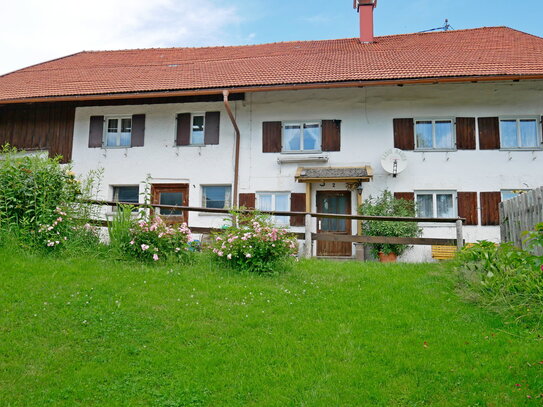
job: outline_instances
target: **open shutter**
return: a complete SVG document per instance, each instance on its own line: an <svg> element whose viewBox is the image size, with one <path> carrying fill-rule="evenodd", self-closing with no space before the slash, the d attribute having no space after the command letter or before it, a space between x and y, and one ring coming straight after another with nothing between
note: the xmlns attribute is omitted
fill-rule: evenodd
<svg viewBox="0 0 543 407"><path fill-rule="evenodd" d="M132 115L132 122L131 145L133 147L140 147L144 146L145 121L145 114Z"/></svg>
<svg viewBox="0 0 543 407"><path fill-rule="evenodd" d="M239 205L240 207L244 207L248 209L255 209L256 207L256 198L255 193L240 193L239 196Z"/></svg>
<svg viewBox="0 0 543 407"><path fill-rule="evenodd" d="M291 193L291 206L290 210L293 212L306 212L306 193ZM299 216L290 216L290 226L304 226L305 222L304 216L303 215Z"/></svg>
<svg viewBox="0 0 543 407"><path fill-rule="evenodd" d="M102 147L103 137L104 116L91 116L90 119L89 137L88 148L98 148Z"/></svg>
<svg viewBox="0 0 543 407"><path fill-rule="evenodd" d="M340 151L341 143L341 120L322 120L322 151Z"/></svg>
<svg viewBox="0 0 543 407"><path fill-rule="evenodd" d="M415 145L414 134L414 122L412 118L402 118L393 120L394 134L394 147L404 150L414 150Z"/></svg>
<svg viewBox="0 0 543 407"><path fill-rule="evenodd" d="M466 219L465 225L478 225L477 200L477 192L458 192L457 195L458 212L458 216Z"/></svg>
<svg viewBox="0 0 543 407"><path fill-rule="evenodd" d="M209 145L215 145L219 144L220 115L220 112L206 112L205 117L204 140L204 144Z"/></svg>
<svg viewBox="0 0 543 407"><path fill-rule="evenodd" d="M480 192L481 208L481 225L499 225L499 204L501 201L501 192Z"/></svg>
<svg viewBox="0 0 543 407"><path fill-rule="evenodd" d="M279 120L275 122L263 122L262 129L262 150L264 153L275 152L281 152L282 146L281 138L282 130L282 124Z"/></svg>
<svg viewBox="0 0 543 407"><path fill-rule="evenodd" d="M500 148L499 117L478 117L479 135L479 146L481 150L496 149Z"/></svg>
<svg viewBox="0 0 543 407"><path fill-rule="evenodd" d="M409 201L414 201L414 193L412 192L394 192L394 197L397 199L403 199Z"/></svg>
<svg viewBox="0 0 543 407"><path fill-rule="evenodd" d="M183 113L177 115L177 127L176 142L176 146L185 146L190 144L191 122L191 113Z"/></svg>
<svg viewBox="0 0 543 407"><path fill-rule="evenodd" d="M462 150L476 150L476 133L475 118L459 117L456 120L456 145L457 149Z"/></svg>

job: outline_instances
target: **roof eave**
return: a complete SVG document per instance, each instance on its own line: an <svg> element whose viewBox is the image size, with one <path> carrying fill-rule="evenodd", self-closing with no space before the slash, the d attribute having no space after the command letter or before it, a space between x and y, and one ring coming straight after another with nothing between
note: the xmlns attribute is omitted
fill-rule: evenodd
<svg viewBox="0 0 543 407"><path fill-rule="evenodd" d="M126 92L80 95L66 95L9 99L0 99L0 105L12 104L46 102L70 102L100 100L133 99L202 95L212 95L221 94L225 91L232 93L246 93L270 91L319 89L346 88L372 86L382 86L449 83L482 82L536 80L543 79L543 74L517 75L498 75L439 77L394 79L386 79L355 81L300 83L269 85L259 85L232 87L174 90L135 92Z"/></svg>

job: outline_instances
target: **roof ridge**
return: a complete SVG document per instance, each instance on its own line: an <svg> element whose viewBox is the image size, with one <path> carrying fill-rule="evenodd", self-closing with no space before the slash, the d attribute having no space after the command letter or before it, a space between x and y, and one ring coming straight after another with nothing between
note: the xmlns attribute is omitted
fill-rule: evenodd
<svg viewBox="0 0 543 407"><path fill-rule="evenodd" d="M301 43L305 44L310 43L335 42L354 40L358 40L358 37L347 37L343 38L326 39L316 40L303 40L281 41L269 42L254 44L222 45L202 46L166 47L132 48L105 50L84 50L79 53L114 53L119 52L142 51L160 50L164 51L185 49L190 50L222 49L229 48L240 48L257 47L271 45L292 44ZM454 33L469 31L485 30L492 29L508 29L520 32L523 32L506 26L486 26L484 27L468 28L448 31L418 32L377 36L374 38L389 38L405 36L424 35L434 35ZM542 38L534 35L529 34L537 38Z"/></svg>

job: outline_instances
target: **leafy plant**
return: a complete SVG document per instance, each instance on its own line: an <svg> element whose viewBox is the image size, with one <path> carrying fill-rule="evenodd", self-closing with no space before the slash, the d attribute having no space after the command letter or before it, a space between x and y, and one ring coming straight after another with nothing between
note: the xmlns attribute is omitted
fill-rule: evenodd
<svg viewBox="0 0 543 407"><path fill-rule="evenodd" d="M168 225L158 216L152 216L149 218L143 215L129 230L130 241L126 241L127 237L125 232L126 221L119 226L114 234L115 237L119 239L116 243L123 252L135 258L146 261L172 260L181 261L189 261L195 248L192 242L191 232L186 223L178 225Z"/></svg>
<svg viewBox="0 0 543 407"><path fill-rule="evenodd" d="M121 252L128 247L130 242L132 239L132 230L135 225L135 221L132 216L133 206L129 205L119 205L116 212L108 226L109 242L111 249Z"/></svg>
<svg viewBox="0 0 543 407"><path fill-rule="evenodd" d="M510 243L497 244L486 241L481 241L471 246L466 247L457 254L454 264L464 285L474 292L478 294L478 301L484 305L495 310L514 317L531 325L540 326L543 321L543 258L532 254L516 247ZM540 233L543 225L536 225L536 230L527 234L533 247L543 247Z"/></svg>
<svg viewBox="0 0 543 407"><path fill-rule="evenodd" d="M59 157L53 159L37 155L28 155L5 144L0 151L2 158L0 162L0 227L15 235L23 245L54 250L64 246L70 238L91 233L91 229L81 230L93 209L83 201L88 198L95 180L91 177L83 182L77 179L70 166L60 164Z"/></svg>
<svg viewBox="0 0 543 407"><path fill-rule="evenodd" d="M414 202L402 199L396 199L390 191L386 190L380 196L374 197L370 196L358 209L359 214L364 215L377 216L414 217L416 214ZM368 236L414 237L421 237L422 230L416 222L376 221L362 221L362 227L363 233ZM387 254L393 253L400 256L408 247L408 245L376 243L370 245L372 253L375 257L380 252Z"/></svg>
<svg viewBox="0 0 543 407"><path fill-rule="evenodd" d="M276 270L281 263L296 255L297 243L296 238L289 234L286 229L274 227L268 216L253 212L248 214L230 214L235 221L232 225L213 235L211 250L216 260L226 265L243 271L258 272L271 272Z"/></svg>

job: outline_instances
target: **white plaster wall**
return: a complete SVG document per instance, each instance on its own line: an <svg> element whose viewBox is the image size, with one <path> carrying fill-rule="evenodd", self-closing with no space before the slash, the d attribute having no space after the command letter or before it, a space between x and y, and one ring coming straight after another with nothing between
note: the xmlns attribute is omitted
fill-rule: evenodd
<svg viewBox="0 0 543 407"><path fill-rule="evenodd" d="M374 181L364 184L364 197L377 194L388 187L391 191L436 190L479 191L498 191L502 189L533 188L543 184L543 151L535 151L463 150L451 152L406 152L409 167L395 179L384 172L380 164L380 155L393 146L393 118L422 117L542 116L543 112L543 81L525 82L421 85L299 91L264 92L246 95L246 101L232 102L241 132L240 192L277 191L305 192L305 185L294 182L297 166L355 166L369 164L374 168ZM233 179L233 129L221 102L204 103L78 108L76 112L73 158L76 171L82 173L98 167L104 167L104 185L141 184L149 173L153 182L190 182L189 205L201 206L201 184L231 184ZM278 120L319 120L324 119L342 119L341 151L322 153L330 158L326 164L304 163L277 164L279 153L262 153L262 122ZM120 149L88 149L89 119L90 115L135 114L146 113L145 147ZM220 144L216 146L196 147L174 147L176 113L212 111L221 110ZM463 229L469 242L484 239L499 240L498 227L468 226ZM423 236L432 237L455 237L454 227L427 225ZM190 224L196 226L216 226L222 223L221 216L201 216L191 213ZM422 246L409 251L404 257L408 261L429 260L431 248ZM104 189L103 198L111 198L109 189ZM345 185L337 184L335 189L345 189ZM333 189L332 184L327 184L324 189ZM356 201L353 192L353 210Z"/></svg>

